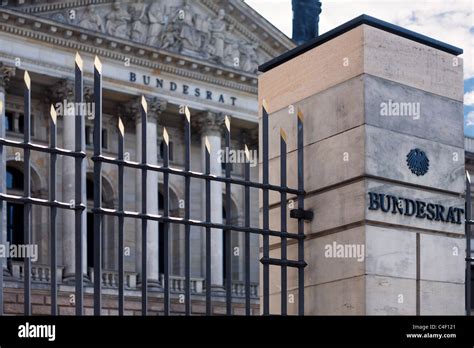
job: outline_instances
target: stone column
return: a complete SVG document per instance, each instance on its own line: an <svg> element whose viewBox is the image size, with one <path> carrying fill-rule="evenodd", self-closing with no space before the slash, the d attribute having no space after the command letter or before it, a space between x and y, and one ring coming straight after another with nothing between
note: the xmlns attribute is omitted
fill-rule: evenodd
<svg viewBox="0 0 474 348"><path fill-rule="evenodd" d="M157 130L158 118L161 112L165 110L167 103L156 98L147 98L148 108L147 141L147 163L153 165L157 164L158 153ZM158 286L159 280L159 238L158 231L159 224L155 221L148 221L147 226L147 276L150 286ZM147 214L158 214L158 188L159 176L158 172L147 171ZM141 162L141 156L142 136L141 129L142 125L141 118L140 97L132 101L128 107L130 111L134 116L136 121L136 161ZM141 242L142 244L141 220L136 220L136 268L138 273L141 273L142 255ZM141 185L141 173L139 169L136 172L136 210L141 213L142 186Z"/></svg>
<svg viewBox="0 0 474 348"><path fill-rule="evenodd" d="M464 315L464 272L465 268L464 201L462 197L465 187L463 119L463 73L461 51L449 45L406 35L401 29L364 18L350 30L336 29L332 39L296 55L259 75L259 101L266 100L269 114L269 131L270 183L279 184L279 128L284 128L288 135L288 187L297 187L296 133L296 109L302 110L304 121L305 208L314 210L314 219L305 225L305 307L306 314L315 315L349 314L354 315ZM274 266L270 276L270 312L278 314L280 310L280 269ZM280 229L279 195L270 195L270 229ZM281 245L279 238L271 238L270 258L279 258ZM289 290L295 300L288 303L288 312L294 314L297 310L297 292ZM296 243L288 246L288 257L294 261L298 257ZM296 271L289 270L289 289L297 287ZM288 218L289 232L297 232L297 220Z"/></svg>
<svg viewBox="0 0 474 348"><path fill-rule="evenodd" d="M0 63L0 114L5 117L6 99L6 90L8 87L10 79L15 73L15 68L6 66ZM6 193L6 150L3 146L0 155L0 192ZM7 238L6 231L7 218L6 213L6 202L2 201L0 204L2 205L0 211L1 226L0 235L0 244L4 244ZM5 125L3 122L0 126L0 137L5 137ZM3 270L7 270L7 262L2 262Z"/></svg>
<svg viewBox="0 0 474 348"><path fill-rule="evenodd" d="M74 102L74 82L71 80L60 80L51 90L51 100L53 104L59 103L63 104L63 115L58 113L58 118L62 120L62 135L60 132L58 138L62 140L62 148L69 150L75 150L75 115L69 115L64 105L70 102ZM75 214L73 210L62 210L62 241L63 263L64 269L63 274L64 280L73 280L75 272ZM62 168L62 185L61 200L64 202L73 202L75 198L75 159L71 157L61 156ZM82 223L83 253L83 272L87 275L87 214L84 212ZM86 159L83 163L82 201L87 203L86 188Z"/></svg>
<svg viewBox="0 0 474 348"><path fill-rule="evenodd" d="M218 153L221 149L221 143L222 131L224 123L224 115L221 113L217 113L210 111L206 111L192 119L194 126L199 129L201 136L202 169L203 173L205 169L205 138L207 137L211 148L210 161L210 173L215 175L222 176L222 169L221 162L218 161ZM216 229L211 229L211 282L213 289L218 290L223 289L224 284L223 273L223 234L222 230ZM214 223L222 223L223 219L222 213L223 205L222 197L223 195L223 183L213 181L211 184L211 221ZM202 220L205 221L205 181L202 184ZM206 241L204 236L203 240L204 246ZM205 256L203 260L205 270Z"/></svg>

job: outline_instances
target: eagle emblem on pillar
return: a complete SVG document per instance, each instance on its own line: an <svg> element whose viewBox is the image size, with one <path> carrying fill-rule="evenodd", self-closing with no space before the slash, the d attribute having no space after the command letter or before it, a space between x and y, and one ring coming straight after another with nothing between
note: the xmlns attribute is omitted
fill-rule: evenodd
<svg viewBox="0 0 474 348"><path fill-rule="evenodd" d="M429 168L429 160L425 152L417 148L411 150L407 155L407 164L412 173L418 176L422 176L426 174Z"/></svg>

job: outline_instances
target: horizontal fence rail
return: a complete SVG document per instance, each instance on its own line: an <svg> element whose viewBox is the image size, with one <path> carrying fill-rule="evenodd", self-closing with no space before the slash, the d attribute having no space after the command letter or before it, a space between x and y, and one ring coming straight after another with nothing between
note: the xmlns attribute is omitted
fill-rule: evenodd
<svg viewBox="0 0 474 348"><path fill-rule="evenodd" d="M0 184L0 213L4 214L5 201L24 205L24 243L31 243L31 206L49 207L50 231L50 264L45 269L48 275L41 278L51 284L51 315L58 315L58 281L61 277L61 269L58 265L57 254L57 209L75 211L75 271L74 278L76 315L84 315L84 277L90 274L93 279L93 297L94 315L101 315L103 307L102 294L104 288L113 284L118 287L118 315L124 315L125 289L138 280L124 270L124 219L134 219L141 222L141 276L137 286L141 287L141 315L148 315L147 240L148 222L155 221L164 223L158 233L164 237L164 272L161 277L164 296L164 315L171 315L171 291L184 288L185 315L191 315L191 294L201 291L205 292L207 316L212 314L211 274L213 270L211 262L211 234L218 230L225 235L224 258L227 277L224 285L226 314L231 316L233 299L236 295L244 297L246 315L251 315L251 299L256 295L255 284L250 283L250 234L262 236L263 289L261 303L263 315L270 315L269 289L270 265L281 267L281 315L287 315L288 290L287 267L298 268L298 315L304 315L304 214L296 214L298 221L298 233L287 232L287 195L296 195L298 202L298 211L304 211L303 150L303 116L299 110L296 118L297 126L298 189L287 188L287 145L286 135L282 129L280 138L281 164L280 185L269 184L269 142L268 107L264 101L262 109L262 182L250 181L250 153L245 145L244 179L231 177L231 163L225 163L225 176L211 175L210 166L211 153L221 149L212 149L206 137L204 154L205 166L203 173L191 171L191 114L188 108L184 108L184 142L185 160L184 169L171 168L169 164L170 138L166 128L163 129L163 162L161 166L148 163L147 130L148 104L143 96L140 104L141 130L141 160L134 162L124 158L125 130L123 120L118 117L118 153L116 158L104 156L102 152L102 64L97 56L94 62L94 110L93 153L92 157L94 185L93 196L93 225L94 265L90 273L84 268L83 257L84 238L82 232L86 204L83 200L85 187L85 123L81 108L77 108L75 115L75 138L74 151L57 147L57 125L58 115L52 105L50 113L50 145L46 146L31 143L30 133L31 81L27 71L24 77L24 105L25 125L23 143L6 139L4 127L5 117L4 110L0 110L0 163L4 163L4 146L24 149L24 189L23 196L7 194ZM31 198L30 175L30 152L49 153L50 161L49 199ZM112 273L102 270L103 216L114 216L118 221L118 272ZM73 203L57 201L56 165L58 156L74 159L75 175L75 198ZM191 277L191 226L202 227L205 233L205 278L200 282ZM184 225L184 278L177 278L170 275L170 234L172 225ZM124 207L124 168L135 169L141 178L141 210L128 212ZM112 209L103 207L102 186L102 164L111 164L118 168L118 208ZM152 172L163 173L163 214L157 214L147 207L147 175ZM231 282L232 266L231 236L235 233L244 233L244 266L245 274L243 282ZM170 176L184 177L184 218L171 216L169 204ZM200 179L204 184L204 220L191 219L190 214L190 179ZM211 182L222 183L225 188L225 199L226 217L223 223L211 221ZM233 184L244 188L244 222L242 226L232 224L231 207L231 194ZM263 198L261 211L263 219L262 229L250 225L250 188L262 190ZM280 193L281 225L279 230L270 229L269 216L269 191ZM31 315L31 260L25 257L22 272L24 283L24 315ZM83 103L83 64L80 54L75 55L75 103ZM280 238L282 250L280 258L270 258L269 236ZM224 143L225 151L231 150L231 118L225 117ZM298 246L298 260L289 260L287 256L288 239L295 240ZM4 313L3 302L4 278L0 271L0 314ZM7 168L2 167L2 179ZM0 223L2 231L6 227Z"/></svg>

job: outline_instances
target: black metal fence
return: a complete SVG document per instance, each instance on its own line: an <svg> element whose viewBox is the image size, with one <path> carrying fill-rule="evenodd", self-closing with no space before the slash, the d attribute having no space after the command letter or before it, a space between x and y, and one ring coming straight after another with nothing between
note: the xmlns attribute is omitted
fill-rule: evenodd
<svg viewBox="0 0 474 348"><path fill-rule="evenodd" d="M147 103L143 96L141 103L141 163L124 159L124 126L120 117L118 121L118 158L105 157L102 152L102 65L97 56L94 63L94 97L95 109L93 142L94 148L92 160L94 164L94 233L94 315L101 315L102 303L102 271L101 267L102 237L102 219L106 214L118 218L118 303L119 315L124 315L124 218L141 220L142 246L141 285L141 310L143 316L148 314L147 247L147 221L158 221L163 223L162 233L164 242L164 315L170 315L170 263L169 242L170 224L180 224L185 226L185 314L191 315L190 238L190 226L205 227L206 247L206 314L211 316L211 229L222 230L228 237L232 231L245 233L245 249L250 250L250 234L263 235L263 256L260 261L263 265L263 292L261 304L264 315L270 315L270 265L281 266L281 315L287 315L288 292L287 268L292 267L298 268L298 315L304 315L304 220L308 218L304 208L303 151L303 115L298 111L297 126L298 189L287 188L286 136L282 130L280 139L281 179L280 185L269 184L269 156L268 115L265 101L262 110L262 159L263 183L250 181L250 156L247 148L243 180L231 177L231 163L225 163L225 177L210 174L210 162L211 148L206 141L204 173L190 171L191 115L186 106L184 127L185 163L184 170L169 167L169 137L165 127L164 132L163 166L147 164ZM84 173L82 169L86 154L83 141L85 126L82 108L77 108L75 116L75 151L57 148L57 113L51 105L50 145L46 146L30 143L31 110L31 81L29 75L25 70L24 79L24 142L6 139L4 129L4 113L0 111L0 164L3 159L5 146L24 149L24 196L11 195L0 191L0 214L5 201L24 205L24 243L31 243L31 206L38 205L49 207L50 211L51 315L58 315L57 250L57 228L56 219L58 209L69 209L75 211L75 301L76 315L84 315L84 287L82 219L86 209L86 203L82 199ZM50 154L50 176L49 199L31 198L30 179L30 154L32 150ZM73 206L69 203L61 202L56 199L56 164L58 155L75 158L75 202ZM124 168L133 168L141 172L141 212L124 211ZM118 209L107 209L102 207L102 163L112 164L118 166ZM147 213L147 174L150 170L163 173L163 215ZM184 218L170 216L169 201L169 175L184 176L185 190L185 207ZM211 222L211 208L210 189L211 181L224 183L226 192L226 224ZM190 219L190 178L205 180L205 221ZM244 226L231 225L231 185L244 186ZM250 227L250 188L261 189L263 194L263 227L259 228ZM281 197L281 227L279 231L270 229L269 218L269 191L279 192ZM31 261L27 256L24 260L24 315L31 315ZM75 104L83 103L83 64L80 55L76 53L75 68ZM298 209L291 210L290 217L298 219L298 233L287 232L287 194L297 195ZM251 315L250 290L250 254L245 252L245 314ZM269 236L281 237L281 258L270 258ZM232 315L232 283L228 276L225 283L226 297L226 315ZM287 243L288 239L296 240L298 247L298 260L287 260ZM225 238L226 274L231 275L231 238ZM230 119L226 117L225 138L226 151L230 151ZM0 272L0 314L3 314L3 291L4 287L3 272ZM0 218L0 232L5 228ZM4 262L0 257L0 270Z"/></svg>
<svg viewBox="0 0 474 348"><path fill-rule="evenodd" d="M469 172L466 172L466 195L465 218L465 227L466 249L466 255L465 262L466 260L465 275L465 307L466 315L470 317L472 309L472 300L474 296L472 289L472 284L474 281L472 278L472 270L474 259L472 258L471 247L471 227L474 223L472 219L472 210L471 187L471 181L470 177Z"/></svg>

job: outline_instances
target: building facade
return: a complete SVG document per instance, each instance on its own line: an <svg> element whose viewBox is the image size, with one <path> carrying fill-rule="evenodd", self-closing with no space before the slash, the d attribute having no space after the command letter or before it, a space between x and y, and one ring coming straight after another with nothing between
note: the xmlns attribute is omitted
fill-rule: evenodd
<svg viewBox="0 0 474 348"><path fill-rule="evenodd" d="M183 169L184 165L184 107L190 108L192 128L191 171L203 172L206 136L213 149L221 149L225 114L231 118L231 148L242 151L247 144L255 158L250 179L258 180L257 66L294 47L294 43L243 2L238 0L168 1L126 1L86 0L82 1L38 1L10 3L0 8L0 99L4 105L6 138L20 141L24 138L23 75L26 69L32 78L32 142L48 145L51 104L58 113L58 147L74 149L74 117L68 116L68 111L74 101L74 57L78 51L84 61L86 116L84 135L87 152L83 198L88 207L83 222L83 260L87 287L91 287L93 260L93 187L92 136L93 128L92 85L94 56L98 56L103 63L103 155L116 158L118 149L118 116L125 122L125 159L140 161L141 127L139 103L143 94L148 103L147 145L149 149L147 162L161 165L163 158L163 127L170 133L170 166ZM212 283L217 300L226 280L231 277L235 299L243 295L244 265L244 235L233 232L231 242L234 252L231 275L225 274L222 231L212 231ZM46 292L50 274L49 227L49 208L36 206L32 210L32 242L39 247L32 269L34 288ZM58 213L58 275L61 292L72 292L75 266L74 214L71 210ZM141 232L138 221L125 219L125 271L129 298L139 297L138 285L141 274ZM106 293L113 297L117 286L118 242L116 217L105 217L103 223L103 283ZM159 298L162 284L163 246L159 223L151 221L148 225L147 276L153 293ZM200 228L191 227L191 272L193 293L198 301L205 291L203 287L205 275L204 233ZM184 290L184 226L171 226L171 289L177 297ZM6 169L3 192L21 196L23 191L23 150L5 147ZM31 152L32 197L48 198L49 177L49 155ZM3 241L12 244L23 244L23 206L5 202ZM74 201L74 159L58 158L58 202ZM102 202L104 208L117 208L117 167L103 164ZM133 169L125 169L125 211L140 211L140 176ZM147 182L147 204L152 214L162 211L162 175L150 171ZM184 217L184 179L170 177L171 216ZM212 222L225 222L226 212L224 208L225 191L222 183L212 183ZM5 281L12 290L20 286L23 273L22 259L9 258L4 264ZM203 182L191 180L191 219L203 220ZM251 278L254 303L258 305L258 236L251 236ZM232 188L232 224L243 224L243 187ZM211 157L211 174L222 175L222 158L216 155ZM243 177L243 165L232 163L232 177ZM257 209L251 211L251 225L259 226ZM11 312L15 313L15 302L22 302L13 294ZM258 201L258 190L251 190L252 201ZM48 303L46 296L38 305ZM47 311L37 306L37 312Z"/></svg>

